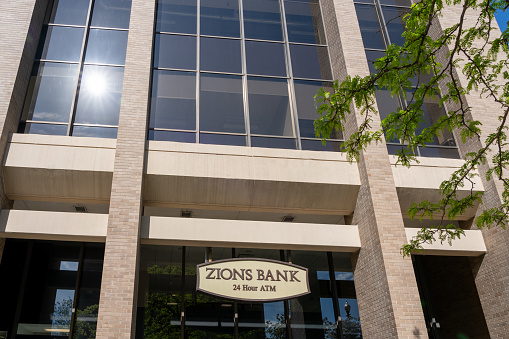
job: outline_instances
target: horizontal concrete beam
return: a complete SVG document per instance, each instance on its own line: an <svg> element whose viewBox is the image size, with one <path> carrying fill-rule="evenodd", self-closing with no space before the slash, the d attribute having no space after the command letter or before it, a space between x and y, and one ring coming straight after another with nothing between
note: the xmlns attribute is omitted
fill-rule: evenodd
<svg viewBox="0 0 509 339"><path fill-rule="evenodd" d="M5 191L10 200L69 201L78 200L93 203L107 203L110 196L116 141L109 139L68 137L64 136L51 136L31 134L13 134L8 145L2 167Z"/></svg>
<svg viewBox="0 0 509 339"><path fill-rule="evenodd" d="M465 230L465 235L460 238L453 241L451 245L447 242L442 243L438 240L431 244L423 244L423 251L416 252L413 254L420 255L430 255L453 256L478 256L486 253L487 252L481 230ZM419 228L405 228L407 239L409 241L418 234Z"/></svg>
<svg viewBox="0 0 509 339"><path fill-rule="evenodd" d="M2 210L0 213L0 237L7 238L20 238L33 239L74 241L104 242L106 237L108 214L75 213L19 210Z"/></svg>
<svg viewBox="0 0 509 339"><path fill-rule="evenodd" d="M457 170L464 164L464 160L457 159L429 158L419 157L419 163L413 163L409 168L401 165L396 165L396 158L392 156L390 157L394 179L397 190L401 210L404 217L409 217L407 212L413 203L417 203L426 200L436 204L442 197L439 192L439 188L442 182L449 179L452 173ZM478 175L472 179L474 186L472 187L470 182L465 182L465 187L458 187L458 197L461 198L469 195L472 189L473 192L484 191L483 185ZM479 204L475 203L474 207L467 209L464 214L456 216L456 220L467 220L475 216ZM440 218L440 215L435 216Z"/></svg>
<svg viewBox="0 0 509 339"><path fill-rule="evenodd" d="M147 156L147 167L144 185L144 203L149 206L165 206L169 207L193 205L206 209L224 208L247 211L294 210L302 213L335 214L350 214L354 209L360 185L360 180L356 164L349 163L342 153L270 149L229 146L208 145L150 141Z"/></svg>
<svg viewBox="0 0 509 339"><path fill-rule="evenodd" d="M141 241L148 244L164 244L198 246L227 247L258 248L345 252L353 252L360 249L361 245L357 226L271 222L210 219L186 218L144 216L142 220Z"/></svg>

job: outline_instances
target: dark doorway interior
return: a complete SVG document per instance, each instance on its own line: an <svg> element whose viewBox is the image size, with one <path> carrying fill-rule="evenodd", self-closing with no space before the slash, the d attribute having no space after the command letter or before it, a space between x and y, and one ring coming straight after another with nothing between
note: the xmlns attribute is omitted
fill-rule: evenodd
<svg viewBox="0 0 509 339"><path fill-rule="evenodd" d="M428 330L429 338L438 339L443 338L474 339L490 338L468 257L422 256L413 256L413 262Z"/></svg>

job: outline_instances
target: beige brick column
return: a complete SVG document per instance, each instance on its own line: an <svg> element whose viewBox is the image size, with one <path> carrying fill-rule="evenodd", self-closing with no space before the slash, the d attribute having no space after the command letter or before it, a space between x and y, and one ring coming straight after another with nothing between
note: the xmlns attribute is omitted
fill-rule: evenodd
<svg viewBox="0 0 509 339"><path fill-rule="evenodd" d="M120 115L109 214L97 328L97 338L134 338L137 297L137 281L139 250L139 231L142 207L142 183L146 137L153 32L155 0L133 0L132 5Z"/></svg>
<svg viewBox="0 0 509 339"><path fill-rule="evenodd" d="M0 120L0 159L3 159L9 135L17 130L37 46L47 5L47 0L1 0L0 5ZM0 170L0 209L10 208L12 203L7 198L4 192L2 174ZM0 261L1 261L5 240L0 238Z"/></svg>
<svg viewBox="0 0 509 339"><path fill-rule="evenodd" d="M487 255L477 258L470 259L477 289L491 338L507 338L509 331L509 231L499 228L495 228L482 230L487 250ZM482 122L481 128L485 139L488 134L493 132L499 124L498 116L502 114L501 107L491 99L480 96L478 92L473 92L465 96L465 100L471 108L472 118ZM503 189L502 183L498 181L486 181L486 174L491 165L487 164L478 168L485 191L479 214L482 210L500 206ZM457 20L461 12L461 7L448 7L443 12L443 18L439 19L442 28L449 27ZM458 133L455 134L461 154L477 151L484 144L484 140L469 139L466 143L461 143ZM472 11L466 15L465 28L472 27L478 17L477 13ZM468 82L464 74L460 70L457 74L461 84L465 87ZM445 63L445 55L442 53L440 62ZM492 37L499 36L500 32L492 32ZM446 107L451 110L457 107ZM435 30L432 34L439 34ZM479 42L477 47L481 47Z"/></svg>
<svg viewBox="0 0 509 339"><path fill-rule="evenodd" d="M361 186L352 222L358 225L360 234L362 248L354 261L354 273L362 330L364 338L427 338L427 332L412 263L409 258L403 259L399 249L406 241L404 226L388 154L385 143L371 144L361 155L358 164L361 181ZM343 79L348 75L367 75L369 72L355 9L352 0L333 0L323 2L327 33L335 79ZM345 133L348 138L364 118L355 109L348 119ZM376 127L380 125L379 117L375 117L372 126Z"/></svg>

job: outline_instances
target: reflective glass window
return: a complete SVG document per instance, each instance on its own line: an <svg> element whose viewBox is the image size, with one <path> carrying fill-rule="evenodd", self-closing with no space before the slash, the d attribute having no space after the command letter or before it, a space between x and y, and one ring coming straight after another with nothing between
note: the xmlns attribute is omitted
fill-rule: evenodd
<svg viewBox="0 0 509 339"><path fill-rule="evenodd" d="M285 1L285 10L288 33L288 40L291 42L295 42L317 44L324 44L326 43L320 8L318 1L307 1L301 2L289 1Z"/></svg>
<svg viewBox="0 0 509 339"><path fill-rule="evenodd" d="M201 74L200 81L200 131L244 133L245 131L242 84L242 78L238 76L214 74Z"/></svg>
<svg viewBox="0 0 509 339"><path fill-rule="evenodd" d="M246 135L217 134L207 133L200 133L200 143L206 144L225 145L246 146Z"/></svg>
<svg viewBox="0 0 509 339"><path fill-rule="evenodd" d="M157 3L157 13L156 30L159 32L166 32L181 33L196 34L197 22L197 9L196 0L159 0Z"/></svg>
<svg viewBox="0 0 509 339"><path fill-rule="evenodd" d="M50 63L41 63L35 66L29 85L29 93L33 93L27 99L25 103L22 119L31 120L59 122L68 122L72 108L72 105L78 73L78 65L72 64Z"/></svg>
<svg viewBox="0 0 509 339"><path fill-rule="evenodd" d="M117 136L117 128L102 127L80 126L74 126L72 136L87 137L110 138L115 139Z"/></svg>
<svg viewBox="0 0 509 339"><path fill-rule="evenodd" d="M241 41L229 39L207 38L200 38L201 43L200 48L200 66L201 70L210 71L236 73L241 73L242 69L241 60Z"/></svg>
<svg viewBox="0 0 509 339"><path fill-rule="evenodd" d="M374 6L366 5L362 5L356 4L355 6L361 32L363 42L365 48L381 49L385 49L385 45L383 41L383 37L377 14Z"/></svg>
<svg viewBox="0 0 509 339"><path fill-rule="evenodd" d="M244 29L246 39L253 39L281 41L283 40L281 19L280 5L278 0L243 0Z"/></svg>
<svg viewBox="0 0 509 339"><path fill-rule="evenodd" d="M317 118L317 109L315 106L314 97L317 93L319 89L323 87L327 92L333 92L332 83L295 80L294 83L298 117L300 134L303 137L315 138L314 126L314 122Z"/></svg>
<svg viewBox="0 0 509 339"><path fill-rule="evenodd" d="M171 35L163 34L157 34L156 37L154 55L154 67L159 68L165 68L188 69L192 70L196 69L196 37L190 36Z"/></svg>
<svg viewBox="0 0 509 339"><path fill-rule="evenodd" d="M209 338L234 339L234 334L233 321L234 313L232 301L199 292L196 291L196 265L200 264L205 262L205 249L197 247L186 247L185 278L185 310L186 314L185 321L185 338ZM213 248L212 260L218 260L231 258L231 250L219 248Z"/></svg>
<svg viewBox="0 0 509 339"><path fill-rule="evenodd" d="M29 134L55 135L62 135L62 136L67 134L68 126L67 124L63 125L48 124L32 123L26 123L24 130L24 133Z"/></svg>
<svg viewBox="0 0 509 339"><path fill-rule="evenodd" d="M387 29L389 33L390 43L398 45L403 46L405 41L404 37L402 35L405 29L405 26L403 18L410 10L406 8L402 8L388 7L382 6L382 10L386 24Z"/></svg>
<svg viewBox="0 0 509 339"><path fill-rule="evenodd" d="M283 149L296 149L297 147L295 139L291 138L264 137L252 136L251 139L251 146L254 147L272 148Z"/></svg>
<svg viewBox="0 0 509 339"><path fill-rule="evenodd" d="M184 132L175 131L155 130L149 130L148 137L149 140L168 141L179 142L196 143L196 133Z"/></svg>
<svg viewBox="0 0 509 339"><path fill-rule="evenodd" d="M51 60L63 61L78 62L80 58L84 32L84 28L49 26L44 31L40 40L45 42L37 54L37 58Z"/></svg>
<svg viewBox="0 0 509 339"><path fill-rule="evenodd" d="M124 65L125 61L127 43L128 33L127 31L120 31L96 29L91 29L89 33L89 39L86 52L85 62L90 63L95 63L119 65Z"/></svg>
<svg viewBox="0 0 509 339"><path fill-rule="evenodd" d="M168 71L156 70L153 74L152 97L150 119L150 128L164 128L171 129L192 130L196 130L196 77L195 73L188 72Z"/></svg>
<svg viewBox="0 0 509 339"><path fill-rule="evenodd" d="M93 9L91 25L96 27L100 27L121 28L125 29L129 28L131 5L131 0L94 0L94 7Z"/></svg>
<svg viewBox="0 0 509 339"><path fill-rule="evenodd" d="M380 119L385 119L389 114L393 112L397 112L401 106L400 102L397 96L392 97L390 92L386 90L376 91L376 100L378 108L380 115Z"/></svg>
<svg viewBox="0 0 509 339"><path fill-rule="evenodd" d="M200 34L207 35L231 37L240 37L239 6L237 0L208 0L206 1L201 1L200 16Z"/></svg>
<svg viewBox="0 0 509 339"><path fill-rule="evenodd" d="M323 47L306 45L292 45L290 47L293 75L298 78L321 79L332 79L331 71L327 47Z"/></svg>
<svg viewBox="0 0 509 339"><path fill-rule="evenodd" d="M438 122L439 119L447 115L444 107L439 104L439 98L425 98L424 103L422 106L423 114L424 121L421 122L419 127L416 130L416 134L420 134L424 129ZM439 136L434 136L433 141L426 144L430 145L451 146L456 146L456 144L452 132L446 129L440 131ZM407 97L407 101L410 101L412 94L408 92Z"/></svg>
<svg viewBox="0 0 509 339"><path fill-rule="evenodd" d="M374 51L366 50L366 57L368 62L368 66L370 71L370 73L376 73L377 71L374 66L374 62L379 58L383 57L385 54L385 52L379 51Z"/></svg>
<svg viewBox="0 0 509 339"><path fill-rule="evenodd" d="M282 76L286 76L286 69L284 45L279 43L274 43L251 41L246 41L245 45L246 47L246 53L247 73L252 74Z"/></svg>
<svg viewBox="0 0 509 339"><path fill-rule="evenodd" d="M83 71L81 86L77 104L75 122L78 123L112 125L117 125L119 116L123 82L124 69L121 67L86 65Z"/></svg>
<svg viewBox="0 0 509 339"><path fill-rule="evenodd" d="M382 90L375 93L377 105L381 120L385 119L390 113L399 111L401 105L399 100L399 96L392 97L390 91ZM387 142L396 143L401 143L397 138L393 138Z"/></svg>
<svg viewBox="0 0 509 339"><path fill-rule="evenodd" d="M248 92L250 125L251 134L290 136L294 135L290 109L288 94L288 87L286 79L275 79L248 77Z"/></svg>
<svg viewBox="0 0 509 339"><path fill-rule="evenodd" d="M382 5L387 5L402 6L409 7L412 5L412 1L410 0L379 0Z"/></svg>
<svg viewBox="0 0 509 339"><path fill-rule="evenodd" d="M301 145L303 150L322 151L331 151L340 152L342 151L341 146L342 143L338 141L327 141L325 145L324 146L321 140L311 139L302 139L301 141Z"/></svg>
<svg viewBox="0 0 509 339"><path fill-rule="evenodd" d="M48 22L58 24L77 25L85 25L89 8L90 0L54 0L53 4L53 8L50 16Z"/></svg>

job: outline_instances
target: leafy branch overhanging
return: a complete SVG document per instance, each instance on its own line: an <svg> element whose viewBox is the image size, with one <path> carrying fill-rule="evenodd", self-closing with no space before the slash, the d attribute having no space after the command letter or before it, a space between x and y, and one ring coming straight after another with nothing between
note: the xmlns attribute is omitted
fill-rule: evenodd
<svg viewBox="0 0 509 339"><path fill-rule="evenodd" d="M384 56L374 62L376 73L366 76L349 76L342 82L335 81L333 93L320 89L315 99L318 109L318 118L315 122L316 135L325 141L336 130L345 130L346 119L354 105L363 117L356 131L344 142L343 147L350 161L358 159L360 152L373 142L380 142L385 135L386 140L399 139L402 145L396 154L398 164L409 166L418 160L415 154L417 147L424 147L446 131L456 130L461 142L473 139L480 142L481 147L476 151L464 155L465 164L440 185L441 199L435 203L424 201L412 205L408 212L411 218L438 218L435 226L421 229L409 244L404 244L401 249L404 257L421 248L423 244L436 241L449 242L464 235L464 231L450 222L477 203L482 203L482 192L476 191L473 185L477 167L489 165L485 180L497 180L502 184L501 203L496 207L486 208L475 218L475 224L480 228L497 226L505 229L509 221L509 180L506 174L506 168L509 162L509 152L507 138L507 122L509 110L509 28L500 35L495 34L496 27L494 12L509 9L509 0L423 0L412 5L411 12L402 17L406 25L404 46L390 45ZM489 111L485 114L498 114L498 125L491 131L483 133L481 121L472 119L471 109L465 100L465 94L478 94L485 100L492 100L501 108L496 112ZM399 95L408 102L407 106L389 114L381 123L381 129L373 128L373 116L377 114L374 96L377 90L387 90L394 96ZM423 106L426 99L436 100L447 109L447 114L420 131L420 126L425 120ZM446 23L451 26L442 30L437 28L438 20L446 6L457 6L462 11L456 23ZM467 79L467 84L458 81L457 70L461 71ZM465 196L457 194L466 184L470 194ZM465 19L473 13L478 17L475 22Z"/></svg>

